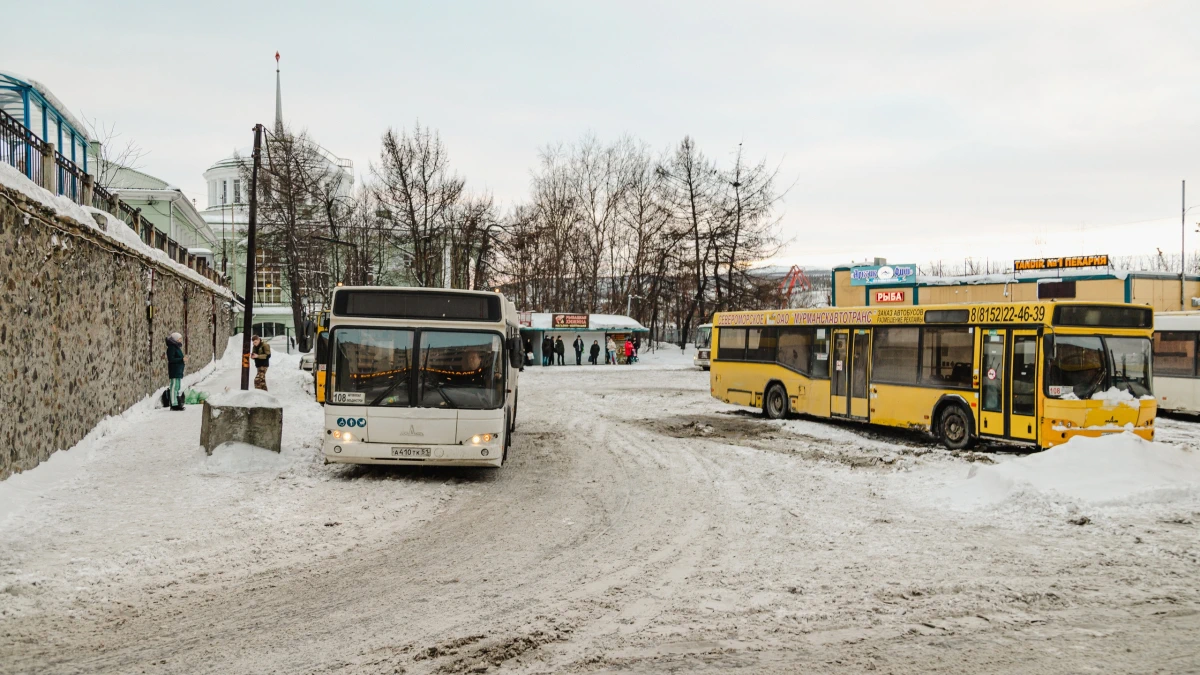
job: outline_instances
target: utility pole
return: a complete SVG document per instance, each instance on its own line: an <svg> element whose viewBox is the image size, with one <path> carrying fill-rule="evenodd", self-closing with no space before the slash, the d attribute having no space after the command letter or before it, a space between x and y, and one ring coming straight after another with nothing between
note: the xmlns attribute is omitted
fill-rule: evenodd
<svg viewBox="0 0 1200 675"><path fill-rule="evenodd" d="M254 288L256 272L255 267L256 260L257 178L260 166L260 148L263 128L261 124L254 125L253 160L250 188L249 213L247 238L246 271L244 297L245 301L243 331L241 385L241 390L248 390L250 381L250 359L252 347L251 340L253 321Z"/></svg>
<svg viewBox="0 0 1200 675"><path fill-rule="evenodd" d="M1186 261L1186 249L1185 240L1186 226L1185 221L1187 208L1186 207L1186 180L1181 181L1181 275L1180 279L1181 283L1180 297L1181 307L1181 311L1187 310L1187 306L1185 302L1185 283Z"/></svg>

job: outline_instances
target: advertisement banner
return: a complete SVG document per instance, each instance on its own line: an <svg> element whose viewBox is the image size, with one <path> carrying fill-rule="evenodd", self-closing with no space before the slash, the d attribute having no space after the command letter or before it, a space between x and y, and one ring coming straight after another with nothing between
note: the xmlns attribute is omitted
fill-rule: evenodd
<svg viewBox="0 0 1200 675"><path fill-rule="evenodd" d="M574 329L585 330L589 328L589 314L552 314L552 329Z"/></svg>
<svg viewBox="0 0 1200 675"><path fill-rule="evenodd" d="M899 265L851 267L851 286L864 286L884 284L909 283L915 280L916 272L916 265Z"/></svg>
<svg viewBox="0 0 1200 675"><path fill-rule="evenodd" d="M1018 260L1014 260L1014 271L1019 272L1024 271L1054 269L1067 269L1087 267L1105 267L1109 265L1109 256L1105 255L1096 255Z"/></svg>

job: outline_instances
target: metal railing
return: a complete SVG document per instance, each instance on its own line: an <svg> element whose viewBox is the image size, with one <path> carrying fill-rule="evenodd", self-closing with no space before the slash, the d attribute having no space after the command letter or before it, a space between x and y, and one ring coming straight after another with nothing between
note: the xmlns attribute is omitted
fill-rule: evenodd
<svg viewBox="0 0 1200 675"><path fill-rule="evenodd" d="M14 118L0 110L0 161L11 165L39 185L44 185L42 158L49 149L47 144Z"/></svg>
<svg viewBox="0 0 1200 675"><path fill-rule="evenodd" d="M204 259L190 254L186 248L155 229L150 220L141 218L140 209L135 209L101 186L93 185L91 176L11 116L0 109L0 161L14 167L36 184L57 194L68 197L77 204L89 206L112 214L137 233L143 242L166 253L170 259L188 267L214 283L228 287L228 281Z"/></svg>

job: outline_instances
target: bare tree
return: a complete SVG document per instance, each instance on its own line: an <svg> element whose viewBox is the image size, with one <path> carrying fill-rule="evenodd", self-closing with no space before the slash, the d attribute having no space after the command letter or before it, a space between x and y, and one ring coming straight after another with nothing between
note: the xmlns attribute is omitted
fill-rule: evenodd
<svg viewBox="0 0 1200 675"><path fill-rule="evenodd" d="M85 118L83 122L87 132L93 141L92 145L96 154L96 164L94 178L96 186L108 190L113 187L120 187L120 169L136 170L142 168L142 159L149 153L131 139L120 140L122 135L116 131L116 124L107 124L95 118Z"/></svg>
<svg viewBox="0 0 1200 675"><path fill-rule="evenodd" d="M762 280L750 277L747 273L752 263L775 255L778 251L778 243L775 234L779 222L773 211L783 195L775 190L778 169L768 169L764 160L752 166L746 162L743 147L740 143L735 153L734 165L720 174L722 191L720 203L720 224L714 235L719 252L714 261L717 312L733 308L746 309L772 306L768 300L764 305ZM721 283L722 271L725 277L724 290Z"/></svg>
<svg viewBox="0 0 1200 675"><path fill-rule="evenodd" d="M281 266L295 325L302 336L306 317L305 297L313 300L323 296L331 285L328 269L329 244L317 237L327 236L334 221L340 224L346 215L333 202L330 186L341 186L342 173L303 132L294 133L285 128L268 133L263 148L258 184L258 237L265 260L277 261ZM249 161L238 158L245 184L249 184Z"/></svg>
<svg viewBox="0 0 1200 675"><path fill-rule="evenodd" d="M685 136L675 150L659 168L667 186L668 202L687 235L690 260L684 263L687 275L691 277L694 291L686 309L680 315L680 347L684 347L695 318L707 316L707 294L710 279L709 272L716 253L716 240L713 226L717 183L717 171L696 145L691 136Z"/></svg>
<svg viewBox="0 0 1200 675"><path fill-rule="evenodd" d="M378 183L376 194L379 201L389 209L396 224L398 243L410 249L412 274L416 283L422 286L433 286L452 271L443 269L442 254L444 247L450 244L449 221L464 190L465 182L450 170L448 153L437 132L418 123L411 133L388 130L383 136L379 167L372 167Z"/></svg>

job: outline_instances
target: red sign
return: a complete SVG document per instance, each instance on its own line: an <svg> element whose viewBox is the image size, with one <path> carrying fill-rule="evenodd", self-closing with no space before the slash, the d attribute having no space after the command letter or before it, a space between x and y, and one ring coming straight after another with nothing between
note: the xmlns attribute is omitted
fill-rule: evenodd
<svg viewBox="0 0 1200 675"><path fill-rule="evenodd" d="M905 302L905 291L894 290L892 291L875 291L875 303L884 303Z"/></svg>
<svg viewBox="0 0 1200 675"><path fill-rule="evenodd" d="M522 311L518 313L519 324L524 327L532 327L532 311Z"/></svg>
<svg viewBox="0 0 1200 675"><path fill-rule="evenodd" d="M585 330L589 328L589 314L552 314L552 329L583 329Z"/></svg>

